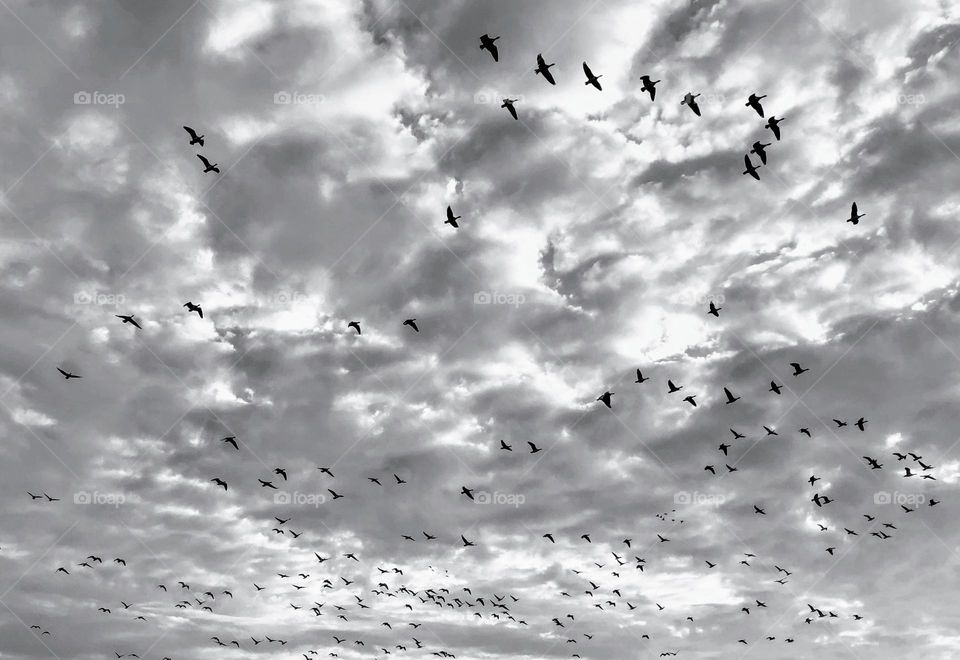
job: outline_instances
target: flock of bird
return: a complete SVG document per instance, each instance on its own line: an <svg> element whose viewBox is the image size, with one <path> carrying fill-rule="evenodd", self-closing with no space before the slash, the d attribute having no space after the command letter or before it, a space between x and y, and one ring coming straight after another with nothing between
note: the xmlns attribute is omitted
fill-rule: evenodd
<svg viewBox="0 0 960 660"><path fill-rule="evenodd" d="M323 653L335 658L346 647L373 657L392 655L456 658L455 651L423 639L440 640L441 635L431 629L430 608L465 613L470 619L518 628L536 627L542 637L576 648L573 657L589 654L598 634L590 629L589 618L570 612L576 604L604 614L637 610L647 599L642 593L631 593L623 576L627 568L640 575L658 571L658 557L648 561L643 552L672 544L669 529L683 521L676 510L656 515L667 526L650 539L602 538L588 529L568 543L579 544L587 565L570 570L571 587L557 591L556 613L531 611L524 617L517 612L522 597L508 591L485 593L469 585L452 588L443 585L450 571L428 566L438 583L413 588L405 582L404 567L369 564L359 550L326 556L309 547L304 552L315 569L327 574L313 575L302 560L248 584L193 586L179 575L156 585L154 595L123 596L94 605L101 616L125 616L134 622L149 623L146 609L138 607L137 601L155 600L162 593L170 608L213 614L235 598L258 599L263 592L285 598L290 612L307 620L325 617L345 630L333 629L325 643L294 651L308 660ZM885 508L863 513L861 521L834 525L815 523L824 540L823 552L834 556L844 538L866 534L884 542L895 538L900 529L889 517ZM765 580L783 587L796 572L782 567L782 560L747 552L735 557L702 557L704 574L725 563L733 569L756 571L758 596ZM316 467L333 507L362 488L403 489L411 475L354 475L341 486L331 467ZM728 640L714 640L715 644L745 645L781 642L791 645L803 637L803 626L844 617L856 623L865 619L858 611L840 614L826 607L807 604L807 610L796 618L794 631L780 639L770 634L756 640L731 635ZM274 631L249 631L242 635L223 632L206 640L213 646L248 650L264 646L285 651L290 642ZM747 435L731 427L732 438L719 444L715 461L703 466L711 478L732 477L748 450L741 447ZM116 557L107 565L95 551L73 564L52 569L64 579L78 579L78 574L129 570L127 558ZM467 538L468 530L445 534L418 529L402 535L396 543L440 543L463 550L476 547L481 540ZM905 463L902 478L936 479L922 456L911 452L893 452L898 464ZM397 611L390 601L398 603L406 616L379 621L377 638L347 632L354 621L374 621L379 609ZM681 653L670 647L675 638L643 632L638 638L644 648L667 658ZM836 500L816 489L821 477L813 474L804 481L810 488L811 515L819 513ZM692 393L671 377L664 377L664 393L697 408L699 393ZM270 531L296 542L305 531L293 529L294 515L276 515ZM767 164L767 144L757 140L751 150L762 162L756 166L745 154L746 173L758 180L757 168ZM769 606L756 596L730 607L742 616L754 616ZM257 480L261 489L277 490L277 480L290 481L288 470L280 466ZM650 601L650 612L667 618L674 627L694 622L693 617L671 620L670 604ZM549 63L538 53L535 73L552 85L557 84ZM479 45L499 63L498 38L483 34ZM243 454L245 446L235 435L219 439L225 451ZM655 103L658 81L643 74L641 90ZM729 384L716 399L728 407L742 399ZM223 474L210 475L211 493L232 488ZM600 77L584 62L585 84L602 91ZM791 361L787 378L809 378L810 369ZM767 516L778 504L758 501L751 504L755 516ZM117 319L137 332L145 330L133 314L116 314ZM750 94L746 104L764 118L763 95ZM544 530L537 540L552 546L563 538L560 532ZM699 117L698 94L687 93L681 102ZM366 594L358 588L366 582L361 570L376 571L376 582ZM770 117L765 125L779 142L782 118ZM622 549L610 551L605 562L590 549L599 543ZM888 469L879 457L862 456L870 471ZM52 505L62 498L28 492L30 500ZM612 411L615 392L605 390L596 401ZM460 496L476 502L478 486L461 485ZM458 229L460 217L448 205L444 223ZM636 368L636 385L646 389L654 379ZM204 319L202 306L188 300L185 313ZM193 145L204 146L204 136L184 125ZM768 396L781 397L785 385L772 379ZM116 658L141 658L137 650L112 650ZM506 98L502 104L517 121L516 99ZM417 334L422 331L415 318L402 320L402 325ZM351 320L343 330L362 335L361 321ZM492 449L512 454L514 446L500 439ZM719 319L723 308L710 301L706 314ZM864 434L869 421L860 414L852 426ZM220 173L217 166L198 153L206 172ZM57 366L65 380L82 379L82 375ZM762 437L779 436L774 424L762 426ZM38 624L29 626L38 637L55 634ZM862 216L854 203L849 223L857 224ZM850 427L847 419L833 419L837 431ZM545 450L532 441L525 441L532 455ZM916 508L901 504L901 515L915 514ZM800 427L796 432L813 440L810 427ZM933 498L925 500L929 508L940 503ZM337 568L328 573L327 561Z"/></svg>

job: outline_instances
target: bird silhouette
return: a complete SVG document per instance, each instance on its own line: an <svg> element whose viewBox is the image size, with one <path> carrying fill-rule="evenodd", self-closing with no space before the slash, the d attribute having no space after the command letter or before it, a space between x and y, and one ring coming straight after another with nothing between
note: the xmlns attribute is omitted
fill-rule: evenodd
<svg viewBox="0 0 960 660"><path fill-rule="evenodd" d="M67 371L66 371L61 368L57 367L57 371L62 375L63 375L65 380L74 379L79 379L83 377Z"/></svg>
<svg viewBox="0 0 960 660"><path fill-rule="evenodd" d="M780 130L779 125L785 118L776 118L775 116L771 116L768 120L764 127L770 129L777 141L781 141L781 134Z"/></svg>
<svg viewBox="0 0 960 660"><path fill-rule="evenodd" d="M197 156L201 161L203 163L204 167L203 173L211 172L220 173L220 168L219 170L218 164L211 164L202 154L197 154Z"/></svg>
<svg viewBox="0 0 960 660"><path fill-rule="evenodd" d="M115 315L116 317L122 319L123 324L130 324L134 326L139 329L143 329L142 328L139 323L135 320L133 315Z"/></svg>
<svg viewBox="0 0 960 660"><path fill-rule="evenodd" d="M741 173L744 175L749 175L759 182L760 179L759 175L757 171L762 165L754 165L751 160L748 153L744 157L745 170Z"/></svg>
<svg viewBox="0 0 960 660"><path fill-rule="evenodd" d="M772 145L768 143L763 143L759 141L753 142L752 148L750 152L755 154L759 157L762 164L765 165L767 164L767 154L765 148Z"/></svg>
<svg viewBox="0 0 960 660"><path fill-rule="evenodd" d="M700 107L696 101L696 98L700 96L700 94L695 94L688 92L681 101L681 105L687 105L694 114L701 117Z"/></svg>
<svg viewBox="0 0 960 660"><path fill-rule="evenodd" d="M760 100L767 97L764 95L759 96L753 93L751 93L748 98L748 100L745 105L754 109L760 117L764 117L764 113Z"/></svg>
<svg viewBox="0 0 960 660"><path fill-rule="evenodd" d="M552 85L556 85L555 80L549 69L556 65L553 63L547 64L541 54L538 53L537 58L537 67L534 72L541 75Z"/></svg>
<svg viewBox="0 0 960 660"><path fill-rule="evenodd" d="M860 219L866 215L864 214L859 214L858 211L857 203L853 202L851 207L851 211L850 216L846 221L855 225L859 224Z"/></svg>
<svg viewBox="0 0 960 660"><path fill-rule="evenodd" d="M188 133L191 138L190 145L198 144L200 147L204 146L204 135L198 135L194 129L188 126L183 126L183 129Z"/></svg>
<svg viewBox="0 0 960 660"><path fill-rule="evenodd" d="M188 313L191 312L196 312L200 318L203 318L203 312L201 306L188 301L182 306L188 309Z"/></svg>
<svg viewBox="0 0 960 660"><path fill-rule="evenodd" d="M414 330L416 333L420 331L415 318L410 318L403 321L402 325L407 326Z"/></svg>
<svg viewBox="0 0 960 660"><path fill-rule="evenodd" d="M448 205L446 209L446 219L443 224L448 224L455 228L459 228L459 224L457 222L462 216L455 216L453 212L451 207Z"/></svg>
<svg viewBox="0 0 960 660"><path fill-rule="evenodd" d="M641 92L648 92L650 97L651 102L655 101L656 91L656 84L662 81L658 80L654 81L647 75L642 75L641 80L642 84L641 88Z"/></svg>
<svg viewBox="0 0 960 660"><path fill-rule="evenodd" d="M515 120L518 120L518 114L514 104L519 100L517 99L504 98L500 107L502 108L506 108L511 115Z"/></svg>
<svg viewBox="0 0 960 660"><path fill-rule="evenodd" d="M483 34L480 38L480 50L487 50L493 58L495 62L499 62L499 57L498 48L495 43L501 37L491 37L487 34Z"/></svg>
<svg viewBox="0 0 960 660"><path fill-rule="evenodd" d="M594 86L598 90L602 91L602 88L599 82L599 78L603 75L594 75L589 67L586 62L583 62L582 67L587 79L584 84Z"/></svg>

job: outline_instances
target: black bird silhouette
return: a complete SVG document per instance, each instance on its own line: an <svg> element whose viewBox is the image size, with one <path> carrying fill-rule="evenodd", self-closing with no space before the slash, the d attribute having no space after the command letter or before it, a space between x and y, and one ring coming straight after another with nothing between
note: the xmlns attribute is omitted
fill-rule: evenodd
<svg viewBox="0 0 960 660"><path fill-rule="evenodd" d="M221 173L217 163L211 164L202 154L196 154L203 164L205 168L203 171L205 173L210 172Z"/></svg>
<svg viewBox="0 0 960 660"><path fill-rule="evenodd" d="M726 387L723 388L725 394L727 398L726 404L731 404L741 399L741 397L734 396L730 390Z"/></svg>
<svg viewBox="0 0 960 660"><path fill-rule="evenodd" d="M357 335L362 335L360 324L360 322L356 321L350 321L347 325L348 328L352 328L356 331Z"/></svg>
<svg viewBox="0 0 960 660"><path fill-rule="evenodd" d="M504 440L500 440L500 449L508 451L512 451L513 450L511 445L506 444Z"/></svg>
<svg viewBox="0 0 960 660"><path fill-rule="evenodd" d="M537 447L533 442L528 441L528 445L530 446L530 454L537 453L543 450L542 449L542 448Z"/></svg>
<svg viewBox="0 0 960 660"><path fill-rule="evenodd" d="M592 85L598 90L602 91L602 88L599 82L599 78L603 75L594 75L589 67L586 62L582 62L583 70L587 78L585 85Z"/></svg>
<svg viewBox="0 0 960 660"><path fill-rule="evenodd" d="M194 312L198 313L199 317L203 319L203 312L201 306L188 301L188 302L183 305L183 307L187 308L189 312Z"/></svg>
<svg viewBox="0 0 960 660"><path fill-rule="evenodd" d="M115 315L116 317L122 319L123 324L131 324L137 328L142 329L139 323L134 319L134 315Z"/></svg>
<svg viewBox="0 0 960 660"><path fill-rule="evenodd" d="M239 451L239 447L237 442L235 436L229 436L221 439L222 444L223 443L229 444L233 446L235 450Z"/></svg>
<svg viewBox="0 0 960 660"><path fill-rule="evenodd" d="M487 50L492 56L495 62L499 62L498 48L495 43L501 37L491 37L484 33L480 38L481 43L480 48L482 50Z"/></svg>
<svg viewBox="0 0 960 660"><path fill-rule="evenodd" d="M642 85L641 88L641 92L648 92L650 96L650 100L655 102L656 90L655 85L662 81L658 80L654 81L650 79L649 75L642 75L641 78Z"/></svg>
<svg viewBox="0 0 960 660"><path fill-rule="evenodd" d="M519 99L504 98L500 107L502 108L506 108L514 119L518 121L518 115L514 105Z"/></svg>
<svg viewBox="0 0 960 660"><path fill-rule="evenodd" d="M644 382L651 379L649 377L645 378L643 377L640 369L636 369L636 373L637 379L636 381L633 381L638 384L642 384Z"/></svg>
<svg viewBox="0 0 960 660"><path fill-rule="evenodd" d="M679 391L684 388L682 387L684 386L677 386L671 381L673 380L668 379L668 393L674 393Z"/></svg>
<svg viewBox="0 0 960 660"><path fill-rule="evenodd" d="M549 69L555 65L555 63L547 64L540 53L537 54L537 67L534 72L541 75L552 85L556 85L555 80Z"/></svg>
<svg viewBox="0 0 960 660"><path fill-rule="evenodd" d="M696 98L700 96L700 94L695 94L688 92L684 97L684 98L681 102L682 105L687 105L698 117L701 116L701 112L699 106L696 101Z"/></svg>
<svg viewBox="0 0 960 660"><path fill-rule="evenodd" d="M760 100L767 97L765 95L757 96L755 93L751 93L745 106L753 108L759 115L759 116L764 117L764 113Z"/></svg>
<svg viewBox="0 0 960 660"><path fill-rule="evenodd" d="M83 377L64 370L58 367L57 370L59 372L64 376L65 380L82 378Z"/></svg>
<svg viewBox="0 0 960 660"><path fill-rule="evenodd" d="M781 393L781 388L782 386L773 381L770 382L770 387L768 391L770 391L778 395L782 394Z"/></svg>
<svg viewBox="0 0 960 660"><path fill-rule="evenodd" d="M770 144L757 141L753 143L752 148L750 153L756 154L760 159L762 164L766 165L767 161L767 156L765 148L771 146Z"/></svg>
<svg viewBox="0 0 960 660"><path fill-rule="evenodd" d="M210 480L210 481L221 487L226 491L228 490L228 485L226 482L219 478L214 478Z"/></svg>
<svg viewBox="0 0 960 660"><path fill-rule="evenodd" d="M451 208L448 204L446 211L446 219L443 224L448 224L455 228L459 228L459 223L458 225L457 220L461 218L461 216L455 216Z"/></svg>
<svg viewBox="0 0 960 660"><path fill-rule="evenodd" d="M742 175L748 175L752 176L755 180L759 181L760 179L759 175L757 171L762 165L754 165L750 159L749 154L745 154L744 157L745 170L742 173Z"/></svg>
<svg viewBox="0 0 960 660"><path fill-rule="evenodd" d="M609 408L613 408L612 407L611 399L614 394L613 392L605 391L601 396L597 398L597 401L600 401Z"/></svg>
<svg viewBox="0 0 960 660"><path fill-rule="evenodd" d="M719 318L719 311L723 309L722 307L717 307L713 301L710 301L708 311L707 313L716 317Z"/></svg>
<svg viewBox="0 0 960 660"><path fill-rule="evenodd" d="M785 118L777 118L774 116L770 117L764 127L771 130L775 137L777 141L780 141L781 135L779 125Z"/></svg>
<svg viewBox="0 0 960 660"><path fill-rule="evenodd" d="M794 370L792 375L796 377L810 370L806 368L802 368L800 364L796 362L792 362L788 364L794 369Z"/></svg>
<svg viewBox="0 0 960 660"><path fill-rule="evenodd" d="M850 217L846 221L855 225L859 224L859 219L865 216L865 214L858 214L858 207L856 202L853 202L852 204Z"/></svg>
<svg viewBox="0 0 960 660"><path fill-rule="evenodd" d="M204 135L198 135L194 129L188 126L183 126L183 129L189 134L191 138L190 145L199 144L201 147L204 146Z"/></svg>
<svg viewBox="0 0 960 660"><path fill-rule="evenodd" d="M868 420L867 420L862 417L860 417L855 424L855 426L862 432L866 431L865 430L865 426L868 422Z"/></svg>
<svg viewBox="0 0 960 660"><path fill-rule="evenodd" d="M410 318L403 321L402 325L412 328L416 332L420 332L415 318Z"/></svg>

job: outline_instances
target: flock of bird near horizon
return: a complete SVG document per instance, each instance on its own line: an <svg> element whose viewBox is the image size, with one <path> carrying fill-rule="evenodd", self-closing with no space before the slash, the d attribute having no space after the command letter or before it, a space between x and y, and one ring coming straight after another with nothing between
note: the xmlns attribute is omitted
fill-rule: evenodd
<svg viewBox="0 0 960 660"><path fill-rule="evenodd" d="M179 609L191 608L212 613L218 597L234 599L234 592L251 598L268 589L291 589L299 593L315 585L338 603L329 606L324 602L288 602L292 611L319 617L327 614L339 621L350 622L352 617L370 618L361 611L375 608L367 600L403 598L411 619L424 606L462 610L480 619L487 618L521 627L529 626L526 620L515 617L511 607L521 600L511 593L477 594L468 586L455 593L444 587L430 587L414 590L403 584L403 568L376 566L381 582L369 592L373 597L347 591L359 578L350 579L342 575L323 577L321 581L309 584L310 573L278 571L275 576L278 581L268 587L255 583L224 589L222 585L204 590L192 589L188 582L171 577L171 583L184 595L171 605ZM588 575L582 570L570 569L583 583L583 596L595 599L591 607L606 613L618 607L630 611L639 609L617 585L621 568L631 564L634 570L642 572L654 566L642 557L624 558L635 547L630 537L615 542L625 547L624 553L610 552L616 566L604 579L598 575L607 564L594 562L597 571ZM456 658L452 650L431 647L423 642L418 629L430 622L382 621L381 626L395 637L389 648L358 638L352 639L345 633L332 635L330 656L338 657L337 648L347 645L371 655L427 653L439 657ZM572 644L587 653L596 635L590 632L576 630L577 620L572 613L563 612L552 617L546 614L532 625L550 627L557 643ZM869 528L859 531L843 526L842 533L818 522L819 530L829 538L852 536L868 533L880 541L890 540L898 529L893 523L879 520L876 514L862 514ZM223 635L213 636L209 642L221 647L252 648L266 643L282 650L289 642L277 636L260 633L243 642ZM737 472L736 461L727 462L735 442L747 437L731 427L732 440L719 444L717 465L708 464L702 469L714 476ZM936 480L922 456L909 452L893 452L898 462L906 462L903 477ZM318 467L320 478L326 481L332 507L339 500L350 497L350 490L359 486L333 487L338 482L330 467ZM74 567L61 566L52 570L74 578L77 568L94 572L104 561L93 552ZM800 618L803 624L812 625L821 619L838 619L841 614L807 603L808 612ZM296 539L303 534L287 526L292 518L276 516L273 533ZM775 570L776 584L785 585L793 572L770 560L761 570ZM480 39L480 48L489 52L495 62L499 61L498 38L484 34ZM261 488L276 489L275 479L288 480L287 470L276 466L271 477L258 480ZM557 85L549 65L539 53L535 72L552 85ZM419 534L404 534L398 543L438 541L437 535L421 530ZM650 102L655 102L658 81L644 74L640 91L649 94ZM809 499L816 512L833 503L835 499L814 491ZM585 83L602 92L599 76L584 62ZM738 610L744 617L767 606L765 602L755 598ZM764 118L763 95L750 94L746 104ZM699 118L701 110L696 100L699 95L687 92L681 101ZM756 140L750 150L766 166L768 144ZM233 452L242 452L242 441L235 436L221 438L221 445ZM669 637L656 640L660 657L679 655L677 650L663 649L672 642ZM766 635L763 640L729 639L727 643L743 645L777 641L777 637ZM117 318L139 331L144 329L132 314L117 314ZM220 475L210 478L211 488L229 491L230 485ZM879 458L864 455L865 467L873 470L885 469ZM444 223L458 229L460 217L448 206ZM779 119L771 115L765 126L780 141ZM732 405L741 399L730 387L723 387L725 405ZM461 533L454 542L462 548L473 548L478 542ZM671 379L666 379L666 394L672 396L686 390ZM613 408L614 392L605 391L596 400L607 408ZM191 138L190 145L204 146L204 136L184 125ZM505 98L502 105L514 119L519 119L514 99ZM759 180L757 168L746 154L744 172ZM183 305L188 312L204 318L202 306L189 301ZM800 378L810 370L793 361L791 378ZM29 492L30 499L54 503L62 498ZM108 602L97 608L102 615L113 615L118 603ZM207 172L219 173L218 165L197 153ZM460 490L461 497L474 501L476 488L463 485ZM754 553L744 553L738 564L753 568L749 560L761 561ZM354 552L342 553L342 560L362 565L362 559ZM754 515L766 517L769 504L754 503ZM137 652L113 650L115 658L140 658ZM361 323L354 320L346 324L346 330L361 336ZM56 367L65 380L80 379L83 375ZM388 486L400 488L408 481L393 473ZM120 612L138 611L135 604L119 599ZM401 323L417 334L421 331L416 319L410 318ZM706 313L719 319L722 308L711 301ZM312 551L318 567L335 558ZM555 532L542 533L541 542L555 544L558 536ZM784 385L770 381L769 393L779 397ZM365 479L373 488L387 488L379 478L369 476ZM848 222L856 225L861 217L854 202ZM865 433L868 420L860 415L853 426ZM714 569L721 560L703 558L706 572ZM665 532L650 543L656 546L671 543ZM316 649L298 650L306 660L322 653ZM838 548L835 542L828 541L822 551L832 556ZM587 549L594 542L590 532L578 537ZM635 384L642 385L651 379L637 369ZM499 439L498 451L514 452L513 446ZM51 632L38 625L31 625L38 636L50 636ZM775 428L763 425L764 437L780 435ZM681 398L691 406L697 408L696 393ZM579 595L562 590L557 596L574 601ZM801 634L799 630L780 641L793 644ZM539 453L544 449L527 440L530 453ZM112 560L115 565L126 569L128 561L119 557ZM833 419L838 430L849 426L847 420ZM813 490L820 477L812 475L806 481ZM900 504L902 515L914 513L916 509ZM666 612L669 606L654 602L657 613ZM805 426L797 432L812 439L813 433ZM864 619L859 613L848 613L848 617L856 622ZM168 594L167 585L161 582L154 589ZM674 511L656 516L661 520L680 513ZM144 614L136 614L131 620L148 622ZM652 635L644 633L639 638L653 643ZM938 499L925 500L929 507L939 504ZM581 657L578 649L571 657ZM430 566L433 573L442 570Z"/></svg>

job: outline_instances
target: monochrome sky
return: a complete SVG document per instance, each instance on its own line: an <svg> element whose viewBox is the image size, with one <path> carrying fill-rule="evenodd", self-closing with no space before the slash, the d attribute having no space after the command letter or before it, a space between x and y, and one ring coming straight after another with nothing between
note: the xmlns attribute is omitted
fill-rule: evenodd
<svg viewBox="0 0 960 660"><path fill-rule="evenodd" d="M693 658L945 659L960 656L960 615L950 605L960 581L954 490L960 477L959 369L960 8L946 0L551 0L114 0L110 2L0 0L0 228L0 425L4 446L0 475L0 659L92 659L136 652L141 658L299 658L311 650L349 658L426 657L443 650L465 659L678 657ZM511 622L489 606L453 608L372 593L379 583L466 598L510 595ZM759 182L741 175L744 154L757 139L773 143ZM906 479L894 451L919 454L936 480ZM745 100L761 93L766 114L786 117L778 143ZM539 52L554 66L555 88L533 72ZM209 590L211 612L173 605ZM499 63L478 47L482 33L499 36ZM602 77L603 92L584 85L583 60ZM701 118L679 103L686 92L700 93ZM655 103L640 88L644 73L660 80ZM806 624L810 604L839 614ZM203 174L197 152L218 163L222 174ZM204 147L190 146L184 123L206 136ZM499 106L503 97L517 98L518 122ZM459 230L442 223L448 203L461 218ZM845 221L855 200L864 216L857 227ZM277 573L304 574L299 593ZM135 314L143 330L122 324L115 314ZM240 641L241 649L217 647L210 636ZM810 499L816 491L835 500L820 509ZM188 300L203 306L203 320L182 307ZM743 398L725 406L724 385ZM249 636L289 641L254 646ZM614 391L611 411L595 399ZM84 377L65 382L57 367ZM685 388L668 396L667 378ZM794 378L790 361L810 369ZM236 435L239 452L219 441Z"/></svg>

